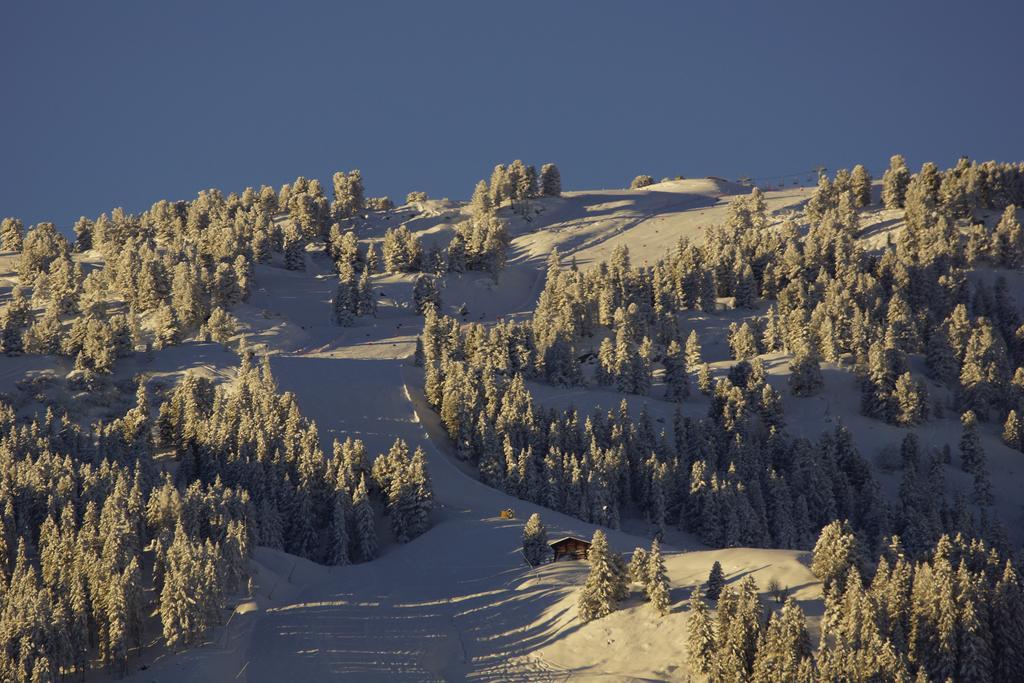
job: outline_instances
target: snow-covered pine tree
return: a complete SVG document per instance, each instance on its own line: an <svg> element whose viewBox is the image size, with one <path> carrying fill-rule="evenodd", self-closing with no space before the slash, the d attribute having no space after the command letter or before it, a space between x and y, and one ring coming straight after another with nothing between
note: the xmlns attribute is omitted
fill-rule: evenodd
<svg viewBox="0 0 1024 683"><path fill-rule="evenodd" d="M540 176L540 192L542 196L551 197L556 197L561 196L562 191L560 174L556 165L552 163L547 163L542 166Z"/></svg>
<svg viewBox="0 0 1024 683"><path fill-rule="evenodd" d="M60 352L62 327L57 306L51 303L46 308L43 313L25 332L23 338L24 349L26 353L43 355L50 354L56 354ZM0 314L0 322L3 318L3 314Z"/></svg>
<svg viewBox="0 0 1024 683"><path fill-rule="evenodd" d="M294 225L289 224L283 231L284 266L287 270L298 271L305 270L305 241L302 235Z"/></svg>
<svg viewBox="0 0 1024 683"><path fill-rule="evenodd" d="M74 251L79 253L92 249L92 242L93 222L84 216L82 216L76 222L73 229L75 236ZM1 242L3 237L0 237Z"/></svg>
<svg viewBox="0 0 1024 683"><path fill-rule="evenodd" d="M902 426L914 426L922 423L927 417L928 400L924 385L914 380L909 372L905 372L897 380L893 397L898 408L895 421Z"/></svg>
<svg viewBox="0 0 1024 683"><path fill-rule="evenodd" d="M709 600L717 600L725 583L725 579L723 569L719 561L715 560L711 568L706 583L706 594Z"/></svg>
<svg viewBox="0 0 1024 683"><path fill-rule="evenodd" d="M698 335L696 330L691 330L686 340L684 353L687 368L694 368L702 365L703 361L701 353L701 347Z"/></svg>
<svg viewBox="0 0 1024 683"><path fill-rule="evenodd" d="M992 623L997 627L992 629L994 673L994 680L999 681L1019 680L1024 676L1024 608L1024 598L1019 577L1012 562L1006 560L1002 574L995 586L992 596Z"/></svg>
<svg viewBox="0 0 1024 683"><path fill-rule="evenodd" d="M0 309L0 351L9 355L21 354L24 349L24 337L33 319L30 301L26 296L23 287L14 287L13 296L4 308Z"/></svg>
<svg viewBox="0 0 1024 683"><path fill-rule="evenodd" d="M617 373L615 355L615 347L613 342L610 337L605 337L600 343L598 351L598 360L595 372L595 380L599 386L612 386L616 381Z"/></svg>
<svg viewBox="0 0 1024 683"><path fill-rule="evenodd" d="M163 635L168 647L175 648L179 645L191 642L195 635L197 620L192 617L197 596L193 588L195 562L192 556L192 549L186 538L186 534L179 518L174 535L174 540L167 552L167 566L163 580L163 585L159 602L159 612L163 628Z"/></svg>
<svg viewBox="0 0 1024 683"><path fill-rule="evenodd" d="M542 564L550 554L546 529L538 513L533 513L524 526L522 547L524 556L528 564L535 566Z"/></svg>
<svg viewBox="0 0 1024 683"><path fill-rule="evenodd" d="M761 636L763 611L756 584L752 576L747 576L742 580L738 593L730 587L724 589L718 603L718 651L715 659L713 675L717 680L749 680L752 671L758 640Z"/></svg>
<svg viewBox="0 0 1024 683"><path fill-rule="evenodd" d="M217 265L210 288L211 304L215 306L219 306L226 309L231 307L241 300L241 292L235 272L230 264L223 262Z"/></svg>
<svg viewBox="0 0 1024 683"><path fill-rule="evenodd" d="M777 681L810 681L812 651L804 613L793 598L788 597L780 612L772 614L763 638L758 647L754 663L752 680L756 683L771 683Z"/></svg>
<svg viewBox="0 0 1024 683"><path fill-rule="evenodd" d="M819 174L816 188L806 205L806 214L811 225L816 226L820 223L823 217L835 207L837 194L834 190L827 174L822 171Z"/></svg>
<svg viewBox="0 0 1024 683"><path fill-rule="evenodd" d="M418 314L423 315L427 307L430 306L440 309L441 303L441 296L434 277L426 274L421 274L416 279L413 290L413 301L415 309Z"/></svg>
<svg viewBox="0 0 1024 683"><path fill-rule="evenodd" d="M882 197L883 203L887 209L903 208L906 193L910 180L910 174L903 156L898 154L891 157L889 168L883 175L883 184Z"/></svg>
<svg viewBox="0 0 1024 683"><path fill-rule="evenodd" d="M759 350L756 337L753 332L749 323L745 321L740 326L735 323L731 323L729 329L729 343L734 359L739 360L746 360L752 358L758 354Z"/></svg>
<svg viewBox="0 0 1024 683"><path fill-rule="evenodd" d="M713 376L711 366L707 363L702 363L698 372L698 387L701 392L706 395L710 395L713 387Z"/></svg>
<svg viewBox="0 0 1024 683"><path fill-rule="evenodd" d="M735 272L735 278L736 282L734 294L734 308L739 308L752 309L756 306L757 292L757 284L753 270L748 262L741 265L737 264Z"/></svg>
<svg viewBox="0 0 1024 683"><path fill-rule="evenodd" d="M1024 450L1024 427L1021 422L1020 418L1016 409L1011 409L1008 414L1003 426L1002 439L1006 445L1017 450Z"/></svg>
<svg viewBox="0 0 1024 683"><path fill-rule="evenodd" d="M290 553L306 557L314 557L319 559L318 530L315 526L314 511L314 501L310 491L303 487L296 487L293 496L293 508L286 538L286 548Z"/></svg>
<svg viewBox="0 0 1024 683"><path fill-rule="evenodd" d="M434 506L432 484L427 468L426 455L422 447L418 446L414 451L409 463L409 480L411 488L411 497L407 511L408 525L408 531L410 538L414 538L425 532L430 527L430 515Z"/></svg>
<svg viewBox="0 0 1024 683"><path fill-rule="evenodd" d="M513 202L523 200L526 195L526 166L521 160L516 159L507 167L507 178L508 196Z"/></svg>
<svg viewBox="0 0 1024 683"><path fill-rule="evenodd" d="M942 210L950 216L958 218L965 218L970 216L970 207L967 192L962 180L953 173L943 173L939 191L939 197Z"/></svg>
<svg viewBox="0 0 1024 683"><path fill-rule="evenodd" d="M360 561L369 561L375 558L377 553L377 535L373 508L368 497L365 478L365 474L361 474L359 483L353 496L353 513L356 536L356 544Z"/></svg>
<svg viewBox="0 0 1024 683"><path fill-rule="evenodd" d="M700 285L699 292L698 308L702 311L714 313L717 309L717 293L714 275L710 270L705 270L703 274L703 278Z"/></svg>
<svg viewBox="0 0 1024 683"><path fill-rule="evenodd" d="M648 576L648 555L647 550L641 547L636 547L633 552L627 570L628 578L633 583L645 584Z"/></svg>
<svg viewBox="0 0 1024 683"><path fill-rule="evenodd" d="M556 386L577 386L583 383L581 372L574 348L566 333L558 333L544 352L544 374L549 383Z"/></svg>
<svg viewBox="0 0 1024 683"><path fill-rule="evenodd" d="M663 356L665 392L665 398L670 401L680 401L689 396L690 392L690 385L689 374L687 370L686 360L678 342L673 339L667 347Z"/></svg>
<svg viewBox="0 0 1024 683"><path fill-rule="evenodd" d="M604 532L599 529L594 532L588 554L590 570L585 583L580 592L577 605L580 621L587 622L606 616L616 609L621 598L628 590L625 584L625 577L616 565L616 561L608 546Z"/></svg>
<svg viewBox="0 0 1024 683"><path fill-rule="evenodd" d="M840 579L844 578L851 567L856 568L861 564L860 552L857 539L848 522L835 520L823 528L815 545L812 557L811 572L822 581L827 593Z"/></svg>
<svg viewBox="0 0 1024 683"><path fill-rule="evenodd" d="M1006 207L993 236L993 250L994 259L999 266L1016 269L1024 265L1024 230L1016 216L1016 207L1011 204Z"/></svg>
<svg viewBox="0 0 1024 683"><path fill-rule="evenodd" d="M667 572L660 548L659 540L653 539L650 553L648 557L647 580L645 586L645 591L649 600L659 615L667 615L671 608L671 602Z"/></svg>
<svg viewBox="0 0 1024 683"><path fill-rule="evenodd" d="M336 220L341 220L354 217L361 213L365 207L365 201L363 184L360 170L353 170L346 174L340 171L335 173L333 177L334 197L331 208L331 212Z"/></svg>
<svg viewBox="0 0 1024 683"><path fill-rule="evenodd" d="M645 336L630 358L629 373L630 379L629 383L632 392L641 395L646 395L650 392L651 380L650 358L652 353L652 341Z"/></svg>
<svg viewBox="0 0 1024 683"><path fill-rule="evenodd" d="M791 393L796 396L806 397L815 395L822 388L823 384L819 361L815 354L805 346L795 354L790 364L790 371L789 384Z"/></svg>
<svg viewBox="0 0 1024 683"><path fill-rule="evenodd" d="M960 373L960 365L950 344L949 337L943 325L932 333L927 341L925 351L927 368L929 377L944 384L949 384L955 381Z"/></svg>
<svg viewBox="0 0 1024 683"><path fill-rule="evenodd" d="M238 320L221 308L215 307L211 313L206 325L210 340L226 345L237 332Z"/></svg>
<svg viewBox="0 0 1024 683"><path fill-rule="evenodd" d="M965 472L974 473L985 467L985 456L978 431L977 418L973 411L967 411L961 415L962 434L959 444L961 467Z"/></svg>
<svg viewBox="0 0 1024 683"><path fill-rule="evenodd" d="M23 249L24 233L23 224L21 220L13 217L8 217L0 221L0 251L13 252L19 252Z"/></svg>
<svg viewBox="0 0 1024 683"><path fill-rule="evenodd" d="M253 281L253 269L252 264L248 257L243 254L239 254L233 261L231 266L233 273L239 301L248 301L251 292Z"/></svg>
<svg viewBox="0 0 1024 683"><path fill-rule="evenodd" d="M687 627L687 658L691 668L699 675L706 676L711 672L714 658L717 647L714 624L699 586L696 586L691 594L689 602L689 617Z"/></svg>
<svg viewBox="0 0 1024 683"><path fill-rule="evenodd" d="M328 558L329 563L335 566L345 566L350 564L349 514L350 504L348 494L345 490L338 490L333 496L330 527Z"/></svg>
<svg viewBox="0 0 1024 683"><path fill-rule="evenodd" d="M252 256L254 261L261 264L268 263L272 256L272 242L269 228L265 227L255 229L252 241Z"/></svg>
<svg viewBox="0 0 1024 683"><path fill-rule="evenodd" d="M105 616L107 623L106 633L107 641L105 648L107 664L118 678L126 673L128 653L128 609L126 591L126 587L120 576L113 576L107 587L105 611Z"/></svg>
<svg viewBox="0 0 1024 683"><path fill-rule="evenodd" d="M359 316L376 316L377 308L377 302L370 280L370 271L368 267L365 267L359 279L357 286L357 311Z"/></svg>
<svg viewBox="0 0 1024 683"><path fill-rule="evenodd" d="M400 464L390 475L389 479L386 483L387 509L393 535L399 543L405 543L412 539L410 513L414 504L414 489L407 470Z"/></svg>
<svg viewBox="0 0 1024 683"><path fill-rule="evenodd" d="M854 198L854 205L859 208L868 206L871 202L871 192L872 178L864 166L860 164L854 166L851 176L851 186L850 188Z"/></svg>
<svg viewBox="0 0 1024 683"><path fill-rule="evenodd" d="M354 324L359 303L358 294L355 290L355 283L351 280L346 281L339 278L339 282L332 303L332 318L335 324L342 326L350 326Z"/></svg>

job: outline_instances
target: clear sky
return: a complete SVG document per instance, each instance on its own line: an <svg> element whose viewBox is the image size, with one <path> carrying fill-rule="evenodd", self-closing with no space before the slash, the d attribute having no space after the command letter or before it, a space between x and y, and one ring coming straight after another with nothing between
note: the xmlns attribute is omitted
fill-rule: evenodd
<svg viewBox="0 0 1024 683"><path fill-rule="evenodd" d="M410 189L462 199L499 161L558 162L566 190L624 186L637 173L760 177L863 163L879 173L893 152L902 152L914 168L927 159L947 166L960 155L1009 161L1024 159L1024 10L1019 2L817 1L801 2L628 2L521 0L314 2L141 1L53 2L5 2L0 9L0 214L67 226L79 215L95 216L116 206L139 212L160 198L187 199L206 187L238 192L247 185L280 184L300 175L328 180L335 170L361 168L368 194L402 199Z"/></svg>

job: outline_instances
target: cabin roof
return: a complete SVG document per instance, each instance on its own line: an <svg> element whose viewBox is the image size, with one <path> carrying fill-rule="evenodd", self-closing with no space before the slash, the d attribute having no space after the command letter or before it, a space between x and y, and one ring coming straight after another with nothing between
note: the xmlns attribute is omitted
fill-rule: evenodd
<svg viewBox="0 0 1024 683"><path fill-rule="evenodd" d="M548 546L554 546L563 543L567 541L576 541L587 545L591 545L591 541L577 537L573 536L566 536L550 541Z"/></svg>

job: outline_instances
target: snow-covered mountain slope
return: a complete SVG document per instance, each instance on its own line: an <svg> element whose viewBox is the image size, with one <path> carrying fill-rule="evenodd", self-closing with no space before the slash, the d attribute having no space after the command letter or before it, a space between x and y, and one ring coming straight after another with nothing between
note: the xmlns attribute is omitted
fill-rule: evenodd
<svg viewBox="0 0 1024 683"><path fill-rule="evenodd" d="M575 616L576 593L585 573L583 563L563 563L530 569L520 553L522 525L531 512L540 512L552 538L566 533L589 538L597 527L489 489L463 470L450 454L446 435L420 395L422 373L407 362L423 320L409 311L411 276L378 276L373 283L381 294L378 318L361 318L351 329L333 326L328 312L336 280L323 253L309 252L306 272L287 271L275 265L256 267L257 287L249 302L235 308L251 343L269 351L279 387L296 395L303 414L316 420L323 444L349 435L364 440L370 454L386 451L397 436L426 449L437 504L435 526L408 545L386 545L382 556L368 564L326 568L278 551L258 548L252 561L257 595L239 601L237 610L206 646L172 654L153 647L132 669L127 681L259 681L344 679L349 680L561 680L574 677L683 679L685 671L682 637L690 588L705 577L713 560L721 561L731 581L754 571L763 591L771 577L794 588L809 615L817 615L820 592L801 552L750 550L708 551L686 534L675 535L664 548L672 587L673 612L659 621L639 596L612 618L582 625ZM511 263L496 283L479 272L447 277L443 295L448 311L465 302L473 319L489 320L530 311L542 286L547 253L555 246L584 265L605 257L618 242L627 243L635 259L654 259L684 234L699 241L701 228L724 217L729 188L713 181L678 181L639 191L574 192L561 199L545 200L534 224L515 225ZM157 352L151 361L129 359L117 372L127 376L143 371L168 377L196 369L211 377L230 377L237 358L217 345L190 342ZM444 238L444 223L460 206L433 207L406 221L420 233ZM638 533L608 532L612 548L624 552L651 543L643 524L624 526ZM773 209L803 200L802 191L768 196ZM515 520L499 519L500 509L514 508Z"/></svg>
<svg viewBox="0 0 1024 683"><path fill-rule="evenodd" d="M278 551L259 548L252 561L257 594L244 600L207 645L183 652L148 651L126 680L141 681L420 680L517 680L612 679L685 680L686 599L717 559L731 582L753 573L763 593L772 578L790 589L809 617L812 634L822 611L820 583L809 573L807 552L742 548L708 550L688 534L671 530L663 547L671 586L672 612L659 620L637 592L621 611L585 625L576 618L575 600L586 570L581 562L528 568L520 552L523 523L532 512L540 513L552 537L570 534L589 538L596 527L484 486L452 457L447 437L421 396L422 374L408 362L423 320L410 309L413 275L377 275L378 315L342 329L330 321L330 303L336 284L331 262L322 251L309 251L305 272L286 271L278 264L256 266L253 296L234 310L250 343L269 353L280 389L294 392L304 415L316 420L323 445L347 436L363 439L370 455L386 451L397 436L426 450L437 504L434 527L408 545L386 544L382 556L370 563L328 569ZM487 274L472 272L444 277L442 310L451 316L465 303L467 321L488 321L530 313L544 284L547 257L553 247L584 269L608 257L616 246L628 245L633 263L653 263L684 237L700 243L704 227L723 222L731 196L747 190L712 179L659 182L642 190L597 190L535 200L526 218L503 211L512 235L509 263L496 282ZM787 425L792 432L816 438L829 424L845 423L869 462L883 446L895 444L909 431L859 416L856 381L848 369L824 365L825 391L812 398L792 398L785 390L787 359L766 355L769 379L783 393ZM116 378L124 379L141 372L171 378L191 370L216 378L230 378L238 358L218 345L189 342L119 364ZM428 201L373 215L360 230L360 239L381 239L387 228L405 224L428 247L447 244L467 210L460 202ZM996 499L1008 528L1018 534L1019 455L1000 444L995 426L983 430ZM717 369L731 365L726 338L728 324L752 313L727 310L715 316L690 312L680 316L682 331L699 330L706 359ZM609 390L531 386L541 405L616 408L623 396ZM864 243L881 245L899 226L899 216L878 209L862 216ZM652 541L643 520L623 520L623 531L608 531L611 548L625 553ZM8 391L27 372L42 372L56 361L27 357L3 360L0 390ZM916 429L925 446L954 445L961 431L953 415ZM811 194L806 188L766 192L767 207L778 215L798 208ZM672 405L655 397L630 397L630 405L645 404L660 427L670 429ZM707 399L698 394L684 403L684 411L696 417L707 413ZM1 257L0 282L13 283L13 257ZM898 476L875 468L882 485L895 492ZM951 486L969 488L967 476L948 468ZM499 519L500 509L514 508L515 520Z"/></svg>

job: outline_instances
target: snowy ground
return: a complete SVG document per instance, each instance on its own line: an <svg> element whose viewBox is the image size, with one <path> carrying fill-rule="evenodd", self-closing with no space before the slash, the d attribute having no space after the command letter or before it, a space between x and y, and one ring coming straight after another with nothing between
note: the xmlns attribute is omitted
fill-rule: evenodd
<svg viewBox="0 0 1024 683"><path fill-rule="evenodd" d="M661 619L638 596L611 617L583 625L576 619L575 594L583 579L584 564L569 562L529 569L520 553L522 524L532 512L540 512L552 538L566 533L590 538L593 526L503 494L476 481L450 458L446 436L420 396L421 373L407 363L423 320L410 314L411 276L378 276L373 283L380 293L379 316L342 329L329 323L330 303L336 280L323 253L309 252L307 272L290 272L274 265L257 267L253 297L235 310L252 343L269 351L280 388L295 392L303 414L317 421L323 443L349 435L363 439L372 455L387 449L397 436L426 449L438 507L433 528L407 545L386 545L382 556L371 563L341 568L322 567L277 551L258 548L252 562L257 589L203 647L171 654L154 647L132 664L131 681L403 680L524 680L608 679L685 680L685 602L693 586L704 580L713 561L721 561L731 582L753 572L762 591L772 578L789 587L809 617L813 633L822 610L820 586L808 570L806 552L754 549L707 550L687 534L673 533L663 549L672 586L673 613ZM611 190L572 193L534 202L528 220L513 219L510 264L495 284L488 275L473 273L447 277L442 296L449 315L465 302L469 320L489 321L530 311L543 285L544 264L552 246L584 267L608 257L617 244L628 244L634 263L654 262L684 235L699 243L703 227L722 222L730 195L742 189L713 179L660 183L641 191ZM898 441L906 431L860 417L853 377L845 370L825 368L826 391L811 399L792 399L784 389L786 362L768 357L771 380L783 392L788 428L815 438L830 421L842 419L869 460L882 445ZM228 379L238 358L218 345L189 343L119 364L118 377L144 372L173 378L189 369ZM445 243L465 211L459 204L434 201L373 217L360 236L375 238L402 221L429 242ZM989 431L985 435L994 489L1008 527L1023 527L1015 498L1022 462ZM737 313L683 316L681 325L699 329L706 358L726 367L725 331ZM622 396L597 390L560 390L532 386L542 404L615 407ZM60 364L50 359L0 359L0 391L10 391L21 376ZM650 543L643 522L623 524L635 533L609 532L610 546L623 553ZM955 443L960 433L955 421L934 421L919 430L926 444ZM793 210L810 195L805 188L766 193L770 211ZM670 429L671 405L657 399L657 386L651 398L635 397ZM866 232L880 241L896 222L892 216L876 211ZM12 283L12 258L0 257L0 297ZM707 401L698 395L685 406L692 415L704 415ZM499 520L498 512L509 506L517 512L515 520ZM890 474L881 481L894 489L896 480ZM956 485L958 476L951 467L947 476Z"/></svg>

